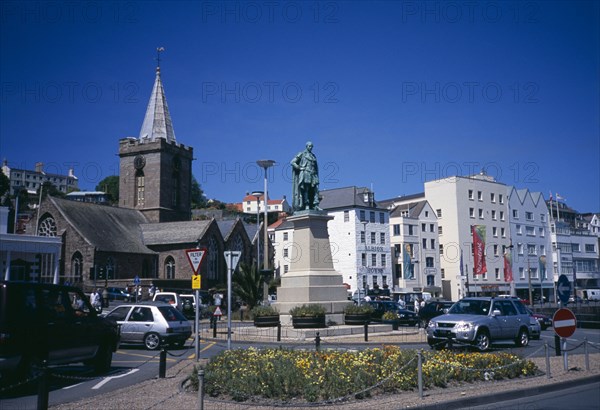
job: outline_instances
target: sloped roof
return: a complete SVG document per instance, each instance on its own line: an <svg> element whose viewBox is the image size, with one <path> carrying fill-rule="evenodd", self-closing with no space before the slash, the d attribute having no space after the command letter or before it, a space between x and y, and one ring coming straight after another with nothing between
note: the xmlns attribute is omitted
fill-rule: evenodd
<svg viewBox="0 0 600 410"><path fill-rule="evenodd" d="M249 224L251 223L242 222L243 226L246 231L248 236L253 243L255 241L258 230L256 224Z"/></svg>
<svg viewBox="0 0 600 410"><path fill-rule="evenodd" d="M394 208L390 214L390 217L398 217L402 216L402 212L405 212L408 208L408 217L413 218L418 218L427 203L424 199L423 201L413 202L412 203L399 205Z"/></svg>
<svg viewBox="0 0 600 410"><path fill-rule="evenodd" d="M173 222L168 222L145 224L140 225L142 231L144 243L148 246L159 245L193 243L199 241L204 235L210 225L214 220Z"/></svg>
<svg viewBox="0 0 600 410"><path fill-rule="evenodd" d="M113 252L125 252L143 254L151 254L155 253L144 245L140 228L141 224L148 222L141 212L133 209L121 208L104 205L74 201L52 197L48 197L67 222L89 243L100 251Z"/></svg>
<svg viewBox="0 0 600 410"><path fill-rule="evenodd" d="M405 203L408 201L413 202L418 199L425 198L425 192L413 194L408 195L400 196L388 199L378 200L377 203L382 207L388 208L393 207L397 206L395 205L400 202Z"/></svg>
<svg viewBox="0 0 600 410"><path fill-rule="evenodd" d="M233 231L238 221L238 219L234 219L236 220L223 220L217 221L217 224L222 236L226 242Z"/></svg>
<svg viewBox="0 0 600 410"><path fill-rule="evenodd" d="M321 199L319 206L325 210L329 209L362 207L375 208L381 208L375 200L372 205L364 201L364 194L372 192L368 188L352 186L342 188L320 191Z"/></svg>

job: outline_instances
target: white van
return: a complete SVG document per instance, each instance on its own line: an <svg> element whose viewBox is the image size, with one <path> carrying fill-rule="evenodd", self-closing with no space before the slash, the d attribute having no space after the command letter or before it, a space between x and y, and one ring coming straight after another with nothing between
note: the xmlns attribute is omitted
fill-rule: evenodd
<svg viewBox="0 0 600 410"><path fill-rule="evenodd" d="M593 301L600 301L600 289L584 289L582 290L577 292L580 297L584 300Z"/></svg>

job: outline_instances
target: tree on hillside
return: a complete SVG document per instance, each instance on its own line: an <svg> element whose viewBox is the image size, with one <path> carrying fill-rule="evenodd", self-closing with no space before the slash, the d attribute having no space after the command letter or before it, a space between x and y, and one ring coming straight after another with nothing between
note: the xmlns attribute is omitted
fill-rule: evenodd
<svg viewBox="0 0 600 410"><path fill-rule="evenodd" d="M104 192L107 194L109 202L112 204L118 203L119 197L119 176L115 175L106 177L97 184L94 190Z"/></svg>
<svg viewBox="0 0 600 410"><path fill-rule="evenodd" d="M0 198L4 196L8 191L9 193L10 185L10 181L8 177L2 172L0 172Z"/></svg>
<svg viewBox="0 0 600 410"><path fill-rule="evenodd" d="M196 209L205 208L207 204L206 202L206 198L202 189L200 185L194 176L192 176L191 197L191 205L192 209Z"/></svg>
<svg viewBox="0 0 600 410"><path fill-rule="evenodd" d="M257 305L262 301L263 293L263 279L261 275L257 270L255 265L250 266L245 263L241 263L238 271L234 272L232 278L233 290L234 294L247 304L250 309Z"/></svg>

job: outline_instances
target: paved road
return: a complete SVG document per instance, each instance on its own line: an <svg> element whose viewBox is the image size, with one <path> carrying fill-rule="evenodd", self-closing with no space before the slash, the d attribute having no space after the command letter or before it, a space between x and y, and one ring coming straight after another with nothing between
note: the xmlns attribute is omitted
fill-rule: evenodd
<svg viewBox="0 0 600 410"><path fill-rule="evenodd" d="M600 407L600 383L593 383L585 385L548 393L517 399L472 407L466 407L462 409L479 410L563 410L567 409L572 410L598 410Z"/></svg>

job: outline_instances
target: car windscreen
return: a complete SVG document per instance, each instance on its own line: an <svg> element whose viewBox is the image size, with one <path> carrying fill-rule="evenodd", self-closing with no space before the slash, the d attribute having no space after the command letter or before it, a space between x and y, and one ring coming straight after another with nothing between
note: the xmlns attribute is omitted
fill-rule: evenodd
<svg viewBox="0 0 600 410"><path fill-rule="evenodd" d="M170 306L159 306L158 309L167 322L180 321L187 321L187 320L183 314L176 309Z"/></svg>
<svg viewBox="0 0 600 410"><path fill-rule="evenodd" d="M490 306L491 302L484 300L462 300L455 303L450 309L447 313L454 314L461 314L484 315L488 315L490 310Z"/></svg>
<svg viewBox="0 0 600 410"><path fill-rule="evenodd" d="M106 317L111 319L115 321L124 321L126 318L131 308L130 306L119 306L106 315Z"/></svg>

